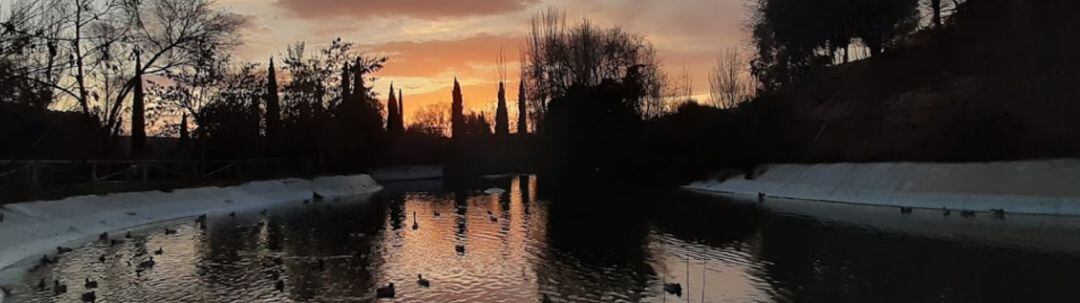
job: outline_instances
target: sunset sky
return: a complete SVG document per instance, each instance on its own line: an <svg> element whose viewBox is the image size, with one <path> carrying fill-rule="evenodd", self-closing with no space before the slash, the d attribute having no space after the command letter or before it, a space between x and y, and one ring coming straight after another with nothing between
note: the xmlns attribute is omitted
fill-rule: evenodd
<svg viewBox="0 0 1080 303"><path fill-rule="evenodd" d="M382 99L386 97L390 81L404 90L407 116L427 103L449 102L452 79L457 76L462 85L466 105L473 110L493 111L498 75L495 63L500 49L505 49L509 63L509 85L516 87L518 50L524 41L530 17L549 7L563 10L572 23L584 17L604 27L618 25L632 32L645 35L656 47L668 74L681 75L684 68L693 78L695 95L708 95L707 71L714 63L716 54L725 47L747 45L747 34L744 29L748 10L744 0L458 0L220 0L219 4L233 12L246 16L248 21L242 30L246 42L234 52L239 59L262 62L272 55L280 57L289 43L305 41L316 46L323 46L336 36L356 43L369 53L389 56L390 60L384 69L377 74L376 90ZM516 94L508 94L511 104L516 101Z"/></svg>

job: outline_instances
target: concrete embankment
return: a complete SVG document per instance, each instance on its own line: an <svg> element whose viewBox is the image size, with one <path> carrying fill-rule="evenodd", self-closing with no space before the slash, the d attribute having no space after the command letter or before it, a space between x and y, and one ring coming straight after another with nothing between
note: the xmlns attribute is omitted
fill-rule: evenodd
<svg viewBox="0 0 1080 303"><path fill-rule="evenodd" d="M377 182L368 175L321 177L310 179L288 179L252 182L236 186L179 189L169 192L154 191L118 193L96 196L78 196L52 201L37 201L4 205L0 210L4 218L0 225L0 269L10 266L21 260L47 253L55 253L56 247L94 239L101 233L118 231L203 214L211 215L265 208L275 204L312 199L315 193L325 198L371 194L383 189Z"/></svg>
<svg viewBox="0 0 1080 303"><path fill-rule="evenodd" d="M761 167L762 172L751 179L741 176L718 180L705 180L688 184L685 188L702 192L740 196L744 195L753 196L763 192L770 197L884 206L985 211L1001 209L1008 213L1080 216L1080 159L1055 159L1050 160L968 163L915 163L911 162L881 163L791 164L774 164Z"/></svg>

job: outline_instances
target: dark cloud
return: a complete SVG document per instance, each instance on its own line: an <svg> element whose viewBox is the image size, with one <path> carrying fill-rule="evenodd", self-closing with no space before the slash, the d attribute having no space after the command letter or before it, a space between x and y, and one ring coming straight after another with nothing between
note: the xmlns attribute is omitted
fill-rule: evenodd
<svg viewBox="0 0 1080 303"><path fill-rule="evenodd" d="M440 0L278 0L277 5L304 18L345 17L360 19L377 16L407 16L422 19L440 19L452 17L459 17L483 15L493 15L523 10L540 0L458 0L454 1Z"/></svg>

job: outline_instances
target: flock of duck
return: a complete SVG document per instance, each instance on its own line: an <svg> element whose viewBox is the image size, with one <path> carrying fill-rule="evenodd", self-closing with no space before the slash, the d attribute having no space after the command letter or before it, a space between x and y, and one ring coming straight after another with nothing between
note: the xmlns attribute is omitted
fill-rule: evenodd
<svg viewBox="0 0 1080 303"><path fill-rule="evenodd" d="M93 303L97 301L96 289L98 288L98 282L86 276L84 283L84 292L81 296L81 301ZM72 252L72 248L59 246L55 256L51 257L47 254L42 256L38 265L30 270L46 267L57 262L60 255ZM98 240L112 247L124 243L133 236L128 231L122 239L113 238L106 232L99 235ZM134 264L134 271L138 277L144 272L153 268L157 264L153 256L148 256L145 260ZM376 298L394 298L397 294L394 283L389 283L385 286L378 287L375 292ZM54 297L68 293L68 286L62 283L58 278L51 282L51 291ZM681 296L681 285L677 283L671 283L662 285L665 292ZM274 289L279 292L283 292L286 285L280 274L275 274ZM200 230L206 230L207 215L203 214L196 217L195 222ZM424 278L422 274L418 274L416 284L423 288L429 288L431 284L430 280ZM44 277L36 284L36 290L42 292L50 290L49 285ZM138 259L148 254L144 247L133 255L132 259ZM163 227L163 235L176 235L178 230ZM498 217L490 209L487 213L490 222L498 222ZM420 228L415 210L414 210L412 229L416 230ZM465 245L457 244L454 251L459 254L465 254ZM554 302L547 294L543 294L541 299L543 303ZM152 253L161 257L164 253L164 248L160 247ZM325 267L325 260L319 259L317 268L321 269ZM102 263L108 260L106 255L101 255L97 260ZM323 197L315 193L312 200L321 201ZM280 258L274 258L275 264L281 265L284 261ZM439 217L442 215L437 211L433 211L433 217ZM231 212L228 216L235 219L237 213ZM268 211L264 208L260 214L266 216ZM311 200L303 200L304 205L309 204ZM133 265L129 259L126 263L129 267ZM0 212L0 220L4 219Z"/></svg>

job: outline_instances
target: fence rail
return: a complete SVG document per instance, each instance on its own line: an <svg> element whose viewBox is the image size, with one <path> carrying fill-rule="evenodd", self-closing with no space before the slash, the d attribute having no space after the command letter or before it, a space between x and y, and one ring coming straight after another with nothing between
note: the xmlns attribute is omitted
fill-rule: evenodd
<svg viewBox="0 0 1080 303"><path fill-rule="evenodd" d="M236 159L207 161L195 160L86 160L82 161L62 160L0 160L0 192L16 192L30 195L49 187L68 185L85 185L137 183L148 183L158 181L186 181L199 182L217 179L233 179L279 177L283 176L282 160L278 159Z"/></svg>

